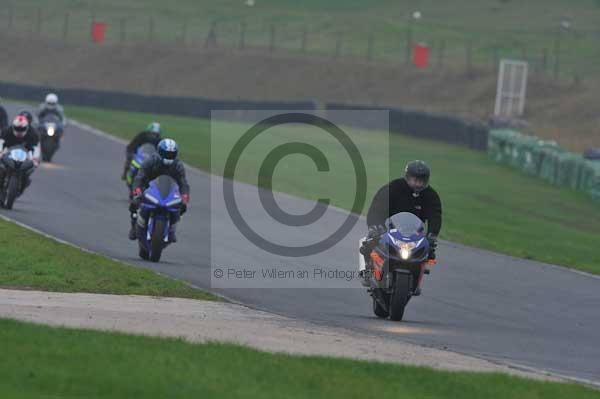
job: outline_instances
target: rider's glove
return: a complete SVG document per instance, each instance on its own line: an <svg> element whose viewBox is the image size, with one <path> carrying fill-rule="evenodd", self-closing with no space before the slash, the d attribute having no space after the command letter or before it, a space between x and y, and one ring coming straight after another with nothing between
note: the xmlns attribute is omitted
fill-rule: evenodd
<svg viewBox="0 0 600 399"><path fill-rule="evenodd" d="M183 215L187 210L187 206L189 202L189 194L183 194L181 195L182 201L182 203L180 207L180 214Z"/></svg>
<svg viewBox="0 0 600 399"><path fill-rule="evenodd" d="M133 214L135 214L136 213L138 209L138 205L136 203L132 201L129 205L129 212Z"/></svg>
<svg viewBox="0 0 600 399"><path fill-rule="evenodd" d="M437 248L437 236L432 233L430 233L429 235L428 233L427 239L429 243L430 248L434 250Z"/></svg>
<svg viewBox="0 0 600 399"><path fill-rule="evenodd" d="M387 231L386 227L383 225L372 225L374 226L370 226L369 225L367 238L371 239L376 238L377 238L383 234Z"/></svg>
<svg viewBox="0 0 600 399"><path fill-rule="evenodd" d="M134 189L132 193L132 200L133 204L138 205L141 201L142 196L143 192L141 188L139 187L138 187Z"/></svg>
<svg viewBox="0 0 600 399"><path fill-rule="evenodd" d="M431 233L427 235L427 241L428 239L430 249L429 250L429 259L436 259L436 251L435 253L437 246L437 236Z"/></svg>

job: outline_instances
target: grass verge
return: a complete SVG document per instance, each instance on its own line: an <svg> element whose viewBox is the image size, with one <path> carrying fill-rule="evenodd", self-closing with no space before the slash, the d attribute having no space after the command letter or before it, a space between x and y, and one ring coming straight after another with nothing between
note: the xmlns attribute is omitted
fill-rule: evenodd
<svg viewBox="0 0 600 399"><path fill-rule="evenodd" d="M0 365L0 396L25 398L40 397L61 397L162 398L166 397L239 398L329 398L334 397L357 398L375 397L388 398L445 398L449 397L472 398L564 398L573 399L596 398L597 392L579 385L535 381L498 374L436 371L426 368L318 357L300 357L281 354L270 354L234 345L224 344L191 344L180 340L155 338L112 333L48 327L0 319L0 340L5 348Z"/></svg>
<svg viewBox="0 0 600 399"><path fill-rule="evenodd" d="M181 282L161 276L151 271L124 264L99 255L88 253L71 246L57 242L10 222L0 219L0 258L2 262L0 266L0 287L23 288L49 291L136 295L144 295L212 300L217 299L208 293L192 288Z"/></svg>
<svg viewBox="0 0 600 399"><path fill-rule="evenodd" d="M507 167L495 164L486 154L436 142L420 140L399 135L388 136L382 133L348 129L348 134L360 149L368 167L369 188L366 201L371 199L375 190L392 176L401 176L405 162L411 159L425 159L433 168L432 185L440 192L444 207L444 224L441 238L510 255L562 265L593 273L600 274L600 253L597 249L597 238L600 234L600 204L582 193L554 186L532 177L525 176ZM330 161L332 178L323 179L322 173L315 172L315 165L304 157L288 156L276 168L274 184L276 190L315 200L327 193L333 204L347 209L351 208L353 196L354 173L351 167L334 168L337 161L343 162L344 153L335 147L335 143L306 129L296 128L276 129L276 134L248 149L245 160L238 168L236 179L257 185L257 172L266 153L276 144L299 139L314 144L326 154ZM160 120L167 135L177 140L180 145L182 158L191 164L217 174L222 170L229 149L245 130L243 124L218 123L218 134L214 134L211 142L209 121L198 119L104 110L81 107L68 107L69 116L128 140L152 119ZM391 155L389 164L379 159L387 147Z"/></svg>

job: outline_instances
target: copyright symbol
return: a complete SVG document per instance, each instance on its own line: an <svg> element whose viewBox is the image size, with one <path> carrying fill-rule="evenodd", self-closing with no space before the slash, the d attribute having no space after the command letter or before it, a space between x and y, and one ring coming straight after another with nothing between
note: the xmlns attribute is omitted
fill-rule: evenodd
<svg viewBox="0 0 600 399"><path fill-rule="evenodd" d="M221 269L215 269L213 273L214 277L217 278L222 278L224 274L223 270Z"/></svg>
<svg viewBox="0 0 600 399"><path fill-rule="evenodd" d="M237 229L254 245L272 254L290 257L302 257L320 253L334 246L350 232L358 220L358 216L362 211L366 199L367 177L364 161L357 147L344 131L328 120L312 114L299 112L290 112L269 117L260 121L247 130L234 145L226 161L223 176L223 192L226 208ZM268 241L251 228L244 219L237 205L234 192L234 181L236 168L239 160L246 147L258 136L270 128L286 124L302 124L317 127L335 138L349 156L354 170L356 185L356 190L351 210L344 222L329 236L318 242L303 246L287 246ZM329 199L320 198L308 213L300 215L287 213L276 202L272 188L272 181L276 164L287 155L301 154L310 158L320 172L329 171L329 164L323 152L313 145L300 142L292 142L277 146L268 154L260 167L258 186L264 188L259 191L259 199L266 212L279 223L288 226L304 226L314 223L324 215L330 203Z"/></svg>

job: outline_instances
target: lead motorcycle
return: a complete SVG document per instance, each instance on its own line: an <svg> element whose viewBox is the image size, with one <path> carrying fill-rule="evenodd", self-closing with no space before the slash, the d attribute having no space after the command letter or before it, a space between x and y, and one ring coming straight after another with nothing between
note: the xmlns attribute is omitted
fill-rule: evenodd
<svg viewBox="0 0 600 399"><path fill-rule="evenodd" d="M162 252L170 243L169 238L169 233L171 222L179 214L182 201L179 190L179 187L174 179L166 175L162 175L150 182L149 186L144 192L142 196L142 201L139 208L137 217L143 219L143 228L138 219L137 229L137 233L139 249L139 255L142 259L157 262L160 260Z"/></svg>
<svg viewBox="0 0 600 399"><path fill-rule="evenodd" d="M40 119L38 128L40 132L41 138L40 142L41 148L42 160L45 162L51 162L52 158L60 146L60 142L63 135L64 127L62 122L58 116L54 114L49 114Z"/></svg>
<svg viewBox="0 0 600 399"><path fill-rule="evenodd" d="M22 194L26 187L25 183L28 177L33 171L35 167L34 163L29 157L27 151L21 146L16 146L8 149L8 151L1 156L0 161L6 173L2 187L0 187L0 206L8 209L12 209L14 202L18 196Z"/></svg>
<svg viewBox="0 0 600 399"><path fill-rule="evenodd" d="M424 274L430 274L426 266L433 265L436 261L428 261L429 251L429 243L425 234L425 225L418 217L411 213L404 212L393 215L385 221L386 231L382 231L380 235L368 238L362 242L361 251L364 261L361 258L360 272L363 286L368 287L368 292L372 298L373 310L376 316L397 321L402 320L406 306L413 295L418 295L421 281Z"/></svg>

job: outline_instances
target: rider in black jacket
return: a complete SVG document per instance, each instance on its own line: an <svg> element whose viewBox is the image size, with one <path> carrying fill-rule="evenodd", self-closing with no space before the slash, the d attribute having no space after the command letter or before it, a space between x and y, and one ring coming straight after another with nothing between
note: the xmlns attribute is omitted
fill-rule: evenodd
<svg viewBox="0 0 600 399"><path fill-rule="evenodd" d="M430 168L422 161L417 160L408 163L405 170L405 177L394 180L384 186L376 193L367 215L367 224L369 228L369 236L375 236L381 232L381 226L388 217L400 212L411 212L428 224L428 239L430 243L430 259L435 259L435 250L437 246L437 240L442 224L442 207L440 198L436 191L429 186Z"/></svg>
<svg viewBox="0 0 600 399"><path fill-rule="evenodd" d="M137 134L126 147L126 158L123 172L121 177L122 181L126 179L128 169L129 169L132 158L133 160L134 155L138 148L144 144L149 143L154 144L152 145L157 146L161 140L161 129L160 124L156 122L151 122L145 130Z"/></svg>
<svg viewBox="0 0 600 399"><path fill-rule="evenodd" d="M158 154L154 155L146 160L142 165L132 185L133 199L130 208L132 219L132 226L128 237L133 240L137 239L136 219L139 228L143 230L148 216L137 212L144 189L148 186L149 182L161 175L166 175L170 176L177 182L181 196L182 201L180 212L182 214L186 212L189 199L189 192L190 188L186 178L185 168L182 162L177 159L178 147L174 140L170 139L162 139L158 145ZM171 221L171 229L169 232L169 242L176 242L175 225L179 220L179 215L176 215Z"/></svg>
<svg viewBox="0 0 600 399"><path fill-rule="evenodd" d="M27 151L34 151L36 146L39 144L39 135L36 129L29 123L28 118L24 115L18 114L13 121L11 125L1 130L0 137L3 141L3 149L4 149L20 145L24 146Z"/></svg>
<svg viewBox="0 0 600 399"><path fill-rule="evenodd" d="M3 141L3 150L15 146L24 146L25 150L32 153L32 160L36 166L39 164L39 160L34 153L39 143L39 135L37 131L29 122L26 116L19 113L14 119L11 126L1 129L0 137ZM6 175L6 171L4 165L0 161L0 187L4 186L4 180ZM32 168L29 173L25 176L25 180L23 183L23 191L31 182L30 176L33 172L35 168Z"/></svg>

